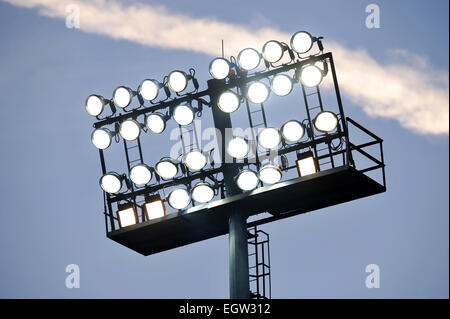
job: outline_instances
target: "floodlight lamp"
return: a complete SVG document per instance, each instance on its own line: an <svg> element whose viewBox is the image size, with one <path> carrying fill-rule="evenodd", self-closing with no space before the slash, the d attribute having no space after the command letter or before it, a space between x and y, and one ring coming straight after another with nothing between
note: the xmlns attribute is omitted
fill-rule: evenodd
<svg viewBox="0 0 450 319"><path fill-rule="evenodd" d="M158 175L164 179L170 179L176 176L178 172L178 168L176 164L169 158L162 158L155 166L155 170Z"/></svg>
<svg viewBox="0 0 450 319"><path fill-rule="evenodd" d="M304 136L305 132L305 127L299 122L295 120L292 120L287 122L283 125L281 129L281 133L285 141L293 143L293 142L297 142Z"/></svg>
<svg viewBox="0 0 450 319"><path fill-rule="evenodd" d="M184 159L184 163L189 170L194 171L198 171L202 169L206 166L207 162L207 159L205 155L199 150L192 150L185 155Z"/></svg>
<svg viewBox="0 0 450 319"><path fill-rule="evenodd" d="M180 210L185 208L189 205L190 201L190 197L188 191L185 189L181 188L177 188L173 190L172 190L168 197L168 201L170 206L176 209Z"/></svg>
<svg viewBox="0 0 450 319"><path fill-rule="evenodd" d="M185 125L189 125L194 119L194 111L190 106L185 103L179 105L174 109L173 116L174 120L180 125L184 126Z"/></svg>
<svg viewBox="0 0 450 319"><path fill-rule="evenodd" d="M209 67L209 71L212 77L219 80L225 79L229 74L231 70L231 65L226 59L218 57L220 58L216 58L211 61Z"/></svg>
<svg viewBox="0 0 450 319"><path fill-rule="evenodd" d="M186 73L182 71L176 70L177 71L172 71L168 76L168 85L170 89L174 92L178 93L181 92L186 89L190 76L186 74Z"/></svg>
<svg viewBox="0 0 450 319"><path fill-rule="evenodd" d="M138 223L138 218L137 213L133 205L129 204L125 206L119 206L118 215L119 222L120 228L126 227L134 225Z"/></svg>
<svg viewBox="0 0 450 319"><path fill-rule="evenodd" d="M166 126L165 116L163 114L157 113L152 113L146 117L145 122L147 128L151 133L155 134L159 134L163 132Z"/></svg>
<svg viewBox="0 0 450 319"><path fill-rule="evenodd" d="M107 129L105 128L100 128L95 130L94 130L91 135L91 140L94 146L98 148L99 149L103 150L109 147L111 143L113 135L114 134Z"/></svg>
<svg viewBox="0 0 450 319"><path fill-rule="evenodd" d="M338 124L338 120L337 116L333 112L327 111L322 111L314 118L313 122L314 126L319 132L328 133L332 132L333 131L337 128Z"/></svg>
<svg viewBox="0 0 450 319"><path fill-rule="evenodd" d="M249 169L243 169L237 176L236 181L237 185L241 190L245 191L249 191L254 189L258 186L259 180L257 174L253 171Z"/></svg>
<svg viewBox="0 0 450 319"><path fill-rule="evenodd" d="M300 70L300 72L299 79L304 86L309 87L314 87L320 84L323 78L323 73L317 66L313 65L308 65L304 67Z"/></svg>
<svg viewBox="0 0 450 319"><path fill-rule="evenodd" d="M263 57L267 62L272 63L278 62L282 57L285 50L285 47L279 42L275 40L271 40L271 41L266 42L263 47L262 52Z"/></svg>
<svg viewBox="0 0 450 319"><path fill-rule="evenodd" d="M243 158L248 154L249 150L249 146L246 140L240 137L235 137L229 141L227 147L227 153L231 156L238 159L242 159Z"/></svg>
<svg viewBox="0 0 450 319"><path fill-rule="evenodd" d="M152 195L154 196L149 196L145 198L144 210L146 215L146 220L151 220L159 218L165 216L166 212L165 206L159 195Z"/></svg>
<svg viewBox="0 0 450 319"><path fill-rule="evenodd" d="M121 87L116 88L113 93L113 100L115 105L121 108L124 108L128 106L131 102L133 95L134 97L134 93L130 88L123 86L119 86Z"/></svg>
<svg viewBox="0 0 450 319"><path fill-rule="evenodd" d="M289 94L292 90L293 86L292 79L288 76L284 74L279 74L275 76L274 76L271 82L271 88L274 93L279 96L285 96Z"/></svg>
<svg viewBox="0 0 450 319"><path fill-rule="evenodd" d="M245 70L248 71L255 69L259 65L261 58L261 57L260 53L256 50L252 48L248 48L244 49L238 54L237 61L240 67Z"/></svg>
<svg viewBox="0 0 450 319"><path fill-rule="evenodd" d="M247 96L250 101L257 104L258 103L262 103L266 101L268 99L270 91L267 85L262 82L257 81L250 84L247 90Z"/></svg>
<svg viewBox="0 0 450 319"><path fill-rule="evenodd" d="M274 184L280 181L282 176L281 169L277 166L270 164L269 164L262 166L258 173L259 179L265 183L268 184Z"/></svg>
<svg viewBox="0 0 450 319"><path fill-rule="evenodd" d="M296 52L300 54L302 54L308 52L311 48L315 39L311 36L311 34L305 31L301 31L294 33L295 34L291 37L290 44L292 49Z"/></svg>
<svg viewBox="0 0 450 319"><path fill-rule="evenodd" d="M281 137L279 132L276 128L270 127L268 127L261 130L258 135L257 138L259 145L263 147L263 148L272 149L276 148L280 143L281 141Z"/></svg>
<svg viewBox="0 0 450 319"><path fill-rule="evenodd" d="M298 154L297 157L298 158L296 162L297 170L300 177L302 177L316 173L318 170L317 162L313 155L312 151L308 151L308 152Z"/></svg>
<svg viewBox="0 0 450 319"><path fill-rule="evenodd" d="M110 172L102 176L99 182L102 189L107 193L111 194L115 194L119 192L121 190L122 186L122 182L124 178L124 177L114 172Z"/></svg>
<svg viewBox="0 0 450 319"><path fill-rule="evenodd" d="M191 195L193 200L200 203L205 203L211 201L214 196L214 191L213 187L209 184L205 182L200 182L196 184L195 184L193 188L192 187Z"/></svg>
<svg viewBox="0 0 450 319"><path fill-rule="evenodd" d="M239 108L240 104L240 98L237 94L230 90L227 90L222 93L221 94L218 99L217 104L220 109L221 110L226 113L231 113L235 111Z"/></svg>
<svg viewBox="0 0 450 319"><path fill-rule="evenodd" d="M85 108L88 114L95 117L101 114L104 108L104 107L108 102L109 101L99 95L94 94L89 96L88 97L85 102Z"/></svg>
<svg viewBox="0 0 450 319"><path fill-rule="evenodd" d="M140 84L138 90L142 98L148 101L151 101L157 98L159 91L159 90L162 86L157 80L151 79L144 79Z"/></svg>
<svg viewBox="0 0 450 319"><path fill-rule="evenodd" d="M119 133L122 137L124 139L128 141L132 141L137 139L140 135L141 130L141 126L136 120L132 119L127 119L121 123L119 129Z"/></svg>
<svg viewBox="0 0 450 319"><path fill-rule="evenodd" d="M131 168L130 173L130 178L133 183L138 186L143 186L147 184L151 181L152 177L152 172L150 168L150 167L145 164L138 164Z"/></svg>

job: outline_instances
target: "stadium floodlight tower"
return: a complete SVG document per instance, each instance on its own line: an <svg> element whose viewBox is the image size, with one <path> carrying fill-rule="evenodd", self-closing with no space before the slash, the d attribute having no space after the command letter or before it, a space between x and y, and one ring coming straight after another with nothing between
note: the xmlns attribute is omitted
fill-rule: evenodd
<svg viewBox="0 0 450 319"><path fill-rule="evenodd" d="M323 51L322 37L315 37L305 31L298 31L292 37L289 44L269 39L260 52L254 48L245 48L234 58L217 57L209 63L210 79L205 90L200 91L194 69L171 71L161 82L152 78L143 79L136 91L126 86L116 87L110 100L97 94L90 95L85 102L86 112L98 120L91 135L92 142L99 152L102 171L99 182L104 195L104 217L107 237L145 256L229 233L230 298L270 298L270 287L266 290L266 279L270 272L264 261L264 251L258 250L259 244L268 246L268 234L255 228L266 223L384 192L386 187L382 139L344 115L332 53ZM281 98L290 94L299 94L302 106L298 110L299 116L293 114L281 126L272 124L267 117L264 102ZM169 157L166 149L151 163L143 159L150 153L154 157L156 152L152 138L163 134L171 124L178 129L182 147L181 155ZM217 134L217 149L202 149L196 132L195 118L201 116L206 107L210 109ZM231 116L235 112L243 112L249 120L250 136L233 136ZM124 144L125 162L121 169L113 149L120 143ZM255 248L256 266L249 266L249 248L253 244ZM106 152L112 157L113 170L107 169ZM322 94L320 87L326 81L327 94ZM193 142L186 141L186 132L193 134ZM252 290L249 277L256 283L256 288ZM358 144L349 138L357 135ZM259 241L259 235L267 239Z"/></svg>

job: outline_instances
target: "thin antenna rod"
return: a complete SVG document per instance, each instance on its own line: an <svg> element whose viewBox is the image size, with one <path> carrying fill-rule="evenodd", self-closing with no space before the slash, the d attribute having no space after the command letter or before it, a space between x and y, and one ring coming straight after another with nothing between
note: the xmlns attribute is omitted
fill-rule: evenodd
<svg viewBox="0 0 450 319"><path fill-rule="evenodd" d="M222 58L224 58L224 42L222 38L221 42L222 44Z"/></svg>

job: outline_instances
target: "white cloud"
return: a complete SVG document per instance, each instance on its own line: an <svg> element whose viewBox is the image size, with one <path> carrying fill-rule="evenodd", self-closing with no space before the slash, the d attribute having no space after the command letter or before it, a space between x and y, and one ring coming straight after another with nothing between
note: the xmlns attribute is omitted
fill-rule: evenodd
<svg viewBox="0 0 450 319"><path fill-rule="evenodd" d="M449 87L448 72L435 69L430 66L426 58L420 57L401 49L396 49L389 52L392 56L399 57L398 61L385 65L379 63L365 51L346 48L338 44L327 41L327 47L333 52L339 73L339 82L342 94L356 104L361 106L368 115L393 119L397 120L402 126L420 134L440 135L449 133ZM141 4L126 4L116 1L93 0L64 2L59 0L2 0L17 6L28 8L36 8L40 14L49 17L66 19L66 5L73 3L79 5L80 13L81 31L100 34L116 39L132 41L146 46L193 51L215 56L221 54L220 39L226 41L226 55L235 55L242 47L253 46L260 48L267 39L277 39L288 42L290 35L273 28L263 28L256 31L249 27L232 24L209 18L194 18L187 15L170 13L164 7Z"/></svg>

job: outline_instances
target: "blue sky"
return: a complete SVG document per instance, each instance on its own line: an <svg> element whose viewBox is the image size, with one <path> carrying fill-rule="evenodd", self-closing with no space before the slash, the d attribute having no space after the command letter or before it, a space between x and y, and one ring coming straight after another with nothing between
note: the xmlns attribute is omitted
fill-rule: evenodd
<svg viewBox="0 0 450 319"><path fill-rule="evenodd" d="M122 84L136 87L145 77L161 78L174 69L195 68L202 86L209 77L207 69L213 49L179 48L165 37L159 44L142 34L143 41L118 39L97 26L80 10L81 30L66 28L63 16L38 11L43 7L52 12L51 1L11 1L18 5L0 2L0 88L2 94L0 140L2 152L0 163L2 180L0 238L1 259L0 298L228 298L228 237L224 236L147 257L142 256L106 238L102 210L102 194L97 183L101 173L97 151L90 142L92 120L84 110L84 99L92 92L110 96L115 87ZM367 72L376 75L382 70L405 72L397 78L380 78L379 83L399 83L418 94L418 101L403 104L393 103L392 108L406 118L424 114L424 124L399 122L387 109L375 107L377 103L402 100L402 96L361 97L353 96L351 90L367 90L364 83L343 83L345 113L384 139L388 191L382 194L269 224L262 228L271 234L272 297L280 298L448 298L448 271L449 151L448 126L435 133L433 121L448 121L448 101L442 105L442 91L448 95L448 1L377 1L381 14L381 29L366 29L365 24L367 1L316 1L308 3L278 1L276 8L271 1L230 1L212 4L208 1L145 2L146 9L164 5L166 17L178 14L200 20L206 18L232 26L238 25L256 33L262 28L289 34L302 29L324 36L325 49L330 42L343 59L335 61L339 79L353 71L344 53L362 49L379 68L367 62ZM377 263L381 271L381 288L368 290L365 285L365 265ZM80 289L67 289L65 267L73 263L81 267ZM122 16L109 15L112 30L139 25L139 20L121 20ZM156 151L167 152L167 141L160 137L151 147ZM392 54L393 50L407 52L410 60L402 62L402 55ZM428 83L415 81L422 70ZM238 54L226 45L234 40L225 38L225 45L233 56ZM64 11L67 2L59 1L56 9ZM436 84L427 77L445 77ZM286 113L295 114L285 101ZM355 54L355 63L366 60ZM220 49L220 37L214 45Z"/></svg>

